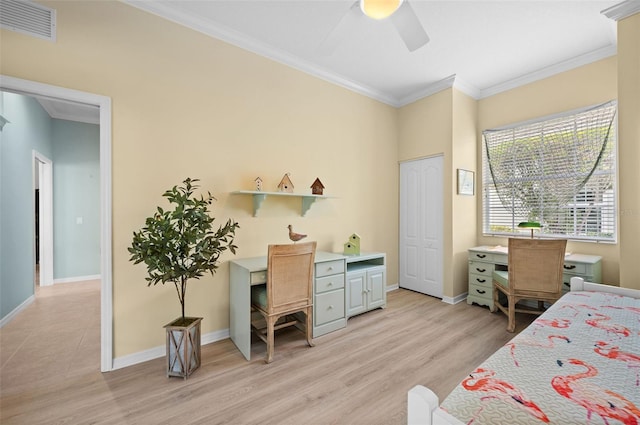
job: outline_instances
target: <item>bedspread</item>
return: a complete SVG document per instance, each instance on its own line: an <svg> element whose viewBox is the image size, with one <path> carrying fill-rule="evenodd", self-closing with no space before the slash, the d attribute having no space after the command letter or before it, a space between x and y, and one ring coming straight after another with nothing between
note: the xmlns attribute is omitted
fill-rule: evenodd
<svg viewBox="0 0 640 425"><path fill-rule="evenodd" d="M579 291L566 294L528 327L467 376L441 404L441 408L465 423L477 425L484 424L534 424L547 423L564 425L577 424L640 424L640 300L608 293Z"/></svg>

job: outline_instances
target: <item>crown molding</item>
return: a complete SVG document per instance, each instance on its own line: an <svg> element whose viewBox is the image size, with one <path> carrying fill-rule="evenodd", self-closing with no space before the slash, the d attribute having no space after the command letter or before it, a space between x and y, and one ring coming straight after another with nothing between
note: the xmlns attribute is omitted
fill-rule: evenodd
<svg viewBox="0 0 640 425"><path fill-rule="evenodd" d="M605 16L616 21L618 21L640 12L640 1L636 0L627 0L601 11Z"/></svg>
<svg viewBox="0 0 640 425"><path fill-rule="evenodd" d="M427 86L423 89L407 96L399 100L395 106L400 107L405 106L421 99L435 94L441 91L445 90L454 86L456 76L457 75L453 74L443 79L438 81Z"/></svg>
<svg viewBox="0 0 640 425"><path fill-rule="evenodd" d="M610 45L558 63L498 84L481 90L478 100L492 96L502 92L510 90L551 76L613 56L617 54L617 47L614 45Z"/></svg>
<svg viewBox="0 0 640 425"><path fill-rule="evenodd" d="M36 97L36 99L51 118L70 121L99 125L100 123L100 113L99 108L87 105L76 103L59 101L41 97Z"/></svg>

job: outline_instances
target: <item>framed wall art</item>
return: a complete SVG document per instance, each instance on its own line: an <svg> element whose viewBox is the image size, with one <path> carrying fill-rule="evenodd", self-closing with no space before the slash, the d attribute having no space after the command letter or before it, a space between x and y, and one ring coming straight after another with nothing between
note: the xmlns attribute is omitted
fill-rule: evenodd
<svg viewBox="0 0 640 425"><path fill-rule="evenodd" d="M475 188L474 173L475 172L463 169L457 169L457 193L460 195L469 195L473 196Z"/></svg>

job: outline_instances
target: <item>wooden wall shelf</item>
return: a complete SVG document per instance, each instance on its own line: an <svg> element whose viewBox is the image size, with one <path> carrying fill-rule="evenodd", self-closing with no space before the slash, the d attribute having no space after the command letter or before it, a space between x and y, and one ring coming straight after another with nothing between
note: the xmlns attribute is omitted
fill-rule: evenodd
<svg viewBox="0 0 640 425"><path fill-rule="evenodd" d="M253 198L253 215L255 218L263 202L268 196L285 197L294 197L301 198L301 215L305 216L313 203L318 199L323 199L334 198L334 197L322 195L302 194L295 193L277 192L251 191L235 191L230 193L233 195L251 195Z"/></svg>

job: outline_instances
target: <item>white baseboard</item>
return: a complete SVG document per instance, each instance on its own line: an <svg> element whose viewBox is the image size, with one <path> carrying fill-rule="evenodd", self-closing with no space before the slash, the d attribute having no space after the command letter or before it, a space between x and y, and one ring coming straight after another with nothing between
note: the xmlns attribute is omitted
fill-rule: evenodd
<svg viewBox="0 0 640 425"><path fill-rule="evenodd" d="M68 278L54 279L53 282L54 284L69 283L70 283L93 280L101 280L101 275L97 274L99 275L93 275L74 277Z"/></svg>
<svg viewBox="0 0 640 425"><path fill-rule="evenodd" d="M35 295L32 295L28 298L13 310L5 316L0 320L0 328L1 328L11 321L13 318L28 306L35 300Z"/></svg>
<svg viewBox="0 0 640 425"><path fill-rule="evenodd" d="M448 297L442 296L442 301L449 304L456 304L463 301L467 298L467 292L464 293L459 295L455 297Z"/></svg>
<svg viewBox="0 0 640 425"><path fill-rule="evenodd" d="M394 291L399 289L399 284L397 283L394 285L387 285L386 288L386 292Z"/></svg>
<svg viewBox="0 0 640 425"><path fill-rule="evenodd" d="M163 357L166 355L166 346L162 345L146 350L120 357L114 358L112 370L119 369ZM224 330L216 331L201 335L201 345L205 345L211 343L230 338L229 328Z"/></svg>

